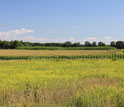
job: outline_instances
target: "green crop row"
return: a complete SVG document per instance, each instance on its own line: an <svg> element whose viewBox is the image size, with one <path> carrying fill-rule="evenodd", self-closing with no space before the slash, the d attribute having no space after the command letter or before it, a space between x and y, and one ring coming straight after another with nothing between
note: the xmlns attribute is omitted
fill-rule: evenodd
<svg viewBox="0 0 124 107"><path fill-rule="evenodd" d="M39 59L102 59L100 58L104 59L109 58L107 59L112 59L116 58L119 59L123 59L124 58L124 54L113 54L109 55L103 54L105 55L84 55L70 56L60 55L62 56L0 56L0 60L24 60Z"/></svg>
<svg viewBox="0 0 124 107"><path fill-rule="evenodd" d="M31 46L33 47L27 46L29 47L17 47L17 49L28 50L113 50L117 48L113 47L107 46L103 46L101 47L102 46L90 47L57 47L43 46Z"/></svg>

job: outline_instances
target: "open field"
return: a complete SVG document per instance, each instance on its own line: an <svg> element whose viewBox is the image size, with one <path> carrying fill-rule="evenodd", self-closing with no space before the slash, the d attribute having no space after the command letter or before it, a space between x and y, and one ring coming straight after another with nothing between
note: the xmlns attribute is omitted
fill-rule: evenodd
<svg viewBox="0 0 124 107"><path fill-rule="evenodd" d="M49 56L64 55L68 55L66 56L71 55L96 55L103 54L101 55L108 54L122 54L122 51L118 50L36 50L38 51L34 50L0 50L0 56Z"/></svg>
<svg viewBox="0 0 124 107"><path fill-rule="evenodd" d="M20 61L0 61L0 106L3 107L39 107L124 107L124 60L112 60L109 59L105 60L34 60L30 61L26 60Z"/></svg>
<svg viewBox="0 0 124 107"><path fill-rule="evenodd" d="M117 50L36 50L0 50L0 103L0 107L54 107L124 107L124 74L123 76L124 70L124 65L123 67L124 60L124 56L123 51ZM26 60L31 59L33 60Z"/></svg>

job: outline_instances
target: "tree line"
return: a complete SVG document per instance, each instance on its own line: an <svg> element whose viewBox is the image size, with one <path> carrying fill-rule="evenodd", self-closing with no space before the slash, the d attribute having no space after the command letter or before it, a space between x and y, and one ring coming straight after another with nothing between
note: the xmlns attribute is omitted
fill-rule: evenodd
<svg viewBox="0 0 124 107"><path fill-rule="evenodd" d="M92 42L87 41L83 44L82 44L79 42L73 43L69 41L67 41L63 43L39 43L25 42L16 40L12 41L4 41L0 40L0 49L17 49L15 48L20 47L24 46L22 47L31 46L48 46L63 47L92 47L101 46L105 46L107 45L103 42L98 42L98 43L94 41L95 42L90 43ZM116 41L118 42L112 41L109 46L115 47L119 49L124 49L124 41Z"/></svg>

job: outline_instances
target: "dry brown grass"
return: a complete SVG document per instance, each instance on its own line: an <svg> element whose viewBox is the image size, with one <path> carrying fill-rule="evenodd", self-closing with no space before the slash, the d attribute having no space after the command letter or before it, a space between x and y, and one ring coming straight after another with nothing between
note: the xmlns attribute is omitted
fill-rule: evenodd
<svg viewBox="0 0 124 107"><path fill-rule="evenodd" d="M83 86L89 87L90 86L112 86L116 85L118 81L113 79L101 78L103 79L97 78L92 78L94 77L90 78L92 77L88 77L82 82Z"/></svg>
<svg viewBox="0 0 124 107"><path fill-rule="evenodd" d="M117 82L118 81L109 79L101 78L103 79L95 78L88 78L88 77L83 80L77 81L70 81L70 85L71 84L73 85L70 87L63 87L55 89L43 89L39 88L27 90L27 87L25 87L23 91L20 92L16 91L9 91L6 93L3 92L4 96L4 97L0 102L0 104L4 103L8 105L12 105L15 107L28 107L30 105L26 106L28 104L32 104L37 105L35 104L44 105L48 105L55 104L62 105L58 107L63 107L62 104L64 105L70 98L74 99L77 92L77 91L82 93L83 91L83 94L87 94L91 91L90 88L93 89L93 87L97 86L101 87L112 86L117 84ZM24 102L23 105L21 105L19 106L18 104L22 104L20 103ZM25 93L25 91L28 91L28 94ZM78 84L78 88L77 86L76 84ZM91 104L92 106L92 101ZM105 106L108 107L110 106ZM16 104L14 105L12 104ZM115 107L114 105L113 107ZM104 103L105 105L105 102ZM17 106L16 105L17 104Z"/></svg>
<svg viewBox="0 0 124 107"><path fill-rule="evenodd" d="M49 55L47 56L52 55L90 55L105 54L110 54L119 53L123 53L121 51L117 50L0 50L0 56L45 56Z"/></svg>
<svg viewBox="0 0 124 107"><path fill-rule="evenodd" d="M35 90L30 90L28 95L26 94L23 93L25 92L10 91L4 94L4 98L2 100L1 98L0 105L4 103L5 104L9 105L16 104L21 104L22 102L29 103L29 102L31 103L44 105L55 104L61 104L59 103L63 104L62 103L64 104L66 100L67 101L70 97L74 96L74 93L77 93L72 91L74 91L73 88L61 88L50 90L44 89L40 89L40 88L38 89L34 91ZM37 96L35 96L35 93L37 93ZM36 91L38 92L35 92Z"/></svg>

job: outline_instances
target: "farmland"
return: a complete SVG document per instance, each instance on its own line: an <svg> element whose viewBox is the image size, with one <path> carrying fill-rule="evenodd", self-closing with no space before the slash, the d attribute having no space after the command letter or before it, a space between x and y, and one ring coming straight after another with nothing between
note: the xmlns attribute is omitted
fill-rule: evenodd
<svg viewBox="0 0 124 107"><path fill-rule="evenodd" d="M16 50L12 49L14 50L0 50L0 56L49 56L56 55L54 56L59 55L96 55L103 54L101 55L106 54L122 54L122 52L118 50L36 50L38 51L34 50Z"/></svg>
<svg viewBox="0 0 124 107"><path fill-rule="evenodd" d="M112 59L123 59L124 57L124 55L122 51L118 50L91 50L93 51L89 50L41 50L43 51L39 50L38 51L32 50L1 50L0 53L0 60L32 60L36 59L34 60L41 59L109 59L107 58Z"/></svg>
<svg viewBox="0 0 124 107"><path fill-rule="evenodd" d="M124 0L0 0L0 70L0 107L124 107L124 28Z"/></svg>
<svg viewBox="0 0 124 107"><path fill-rule="evenodd" d="M0 50L0 57L4 56L7 57L23 57L21 56L28 57L26 56L32 57L36 57L40 58L41 56L45 56L43 59L21 60L20 59L16 60L0 60L0 107L123 107L124 105L124 64L123 66L124 61L122 56L120 56L124 54L119 50L52 50L23 50ZM49 59L50 56L59 56L57 55L63 56L61 55L70 56L71 59L63 58L58 59L55 57ZM96 58L101 55L106 55L101 60ZM90 56L85 58L80 57L79 60L76 56ZM114 59L109 57L112 55L118 55ZM93 58L89 55L99 55L95 58ZM74 60L71 56L75 56L75 57Z"/></svg>
<svg viewBox="0 0 124 107"><path fill-rule="evenodd" d="M29 50L115 50L116 48L115 47L107 46L98 46L92 47L94 46L86 47L63 47L53 46L55 47L51 46L25 46L21 47L17 47L16 49Z"/></svg>

